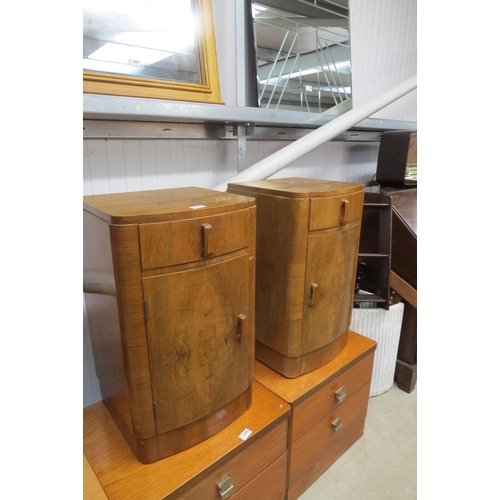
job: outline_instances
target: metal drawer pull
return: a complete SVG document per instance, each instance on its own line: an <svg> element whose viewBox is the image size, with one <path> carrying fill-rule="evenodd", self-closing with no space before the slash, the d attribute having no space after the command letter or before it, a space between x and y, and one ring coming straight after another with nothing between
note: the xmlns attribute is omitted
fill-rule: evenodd
<svg viewBox="0 0 500 500"><path fill-rule="evenodd" d="M338 402L342 402L345 399L346 395L346 390L345 386L343 386L336 391L335 392L335 397Z"/></svg>
<svg viewBox="0 0 500 500"><path fill-rule="evenodd" d="M203 238L203 245L202 256L207 257L214 254L214 243L213 230L211 224L203 223L201 227Z"/></svg>
<svg viewBox="0 0 500 500"><path fill-rule="evenodd" d="M338 418L332 422L332 427L335 432L338 432L342 426L342 419L340 418Z"/></svg>
<svg viewBox="0 0 500 500"><path fill-rule="evenodd" d="M218 484L219 493L220 493L222 500L229 498L230 497L232 493L234 488L233 480L230 476Z"/></svg>

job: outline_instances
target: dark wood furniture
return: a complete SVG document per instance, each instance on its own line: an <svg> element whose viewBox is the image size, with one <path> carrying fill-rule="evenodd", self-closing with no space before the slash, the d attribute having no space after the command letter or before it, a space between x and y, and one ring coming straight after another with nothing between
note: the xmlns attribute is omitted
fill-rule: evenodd
<svg viewBox="0 0 500 500"><path fill-rule="evenodd" d="M410 393L414 390L417 379L417 188L399 190L394 188L384 188L383 191L392 199L392 251L391 274L391 286L404 300L405 306L396 366L396 380L400 388L406 392Z"/></svg>
<svg viewBox="0 0 500 500"><path fill-rule="evenodd" d="M255 197L257 208L256 293L256 358L283 375L292 378L315 369L331 360L345 347L350 323L356 271L361 216L364 192L362 184L302 178L283 178L239 183L229 183L227 192Z"/></svg>
<svg viewBox="0 0 500 500"><path fill-rule="evenodd" d="M363 302L374 302L387 310L393 302L403 300L405 306L398 350L395 378L400 388L409 393L414 390L417 378L417 188L394 188L377 186L368 189L365 195L358 260L357 288L370 294L356 293L354 297L354 307Z"/></svg>
<svg viewBox="0 0 500 500"><path fill-rule="evenodd" d="M379 307L389 310L391 298L390 280L391 258L392 216L391 198L377 188L374 193L370 188L366 188L364 198L358 258L358 273L356 281L356 292L354 296L354 306L358 305L364 302L374 302Z"/></svg>
<svg viewBox="0 0 500 500"><path fill-rule="evenodd" d="M398 188L417 187L416 173L417 165L417 131L386 131L381 134L379 153L377 162L376 181L381 187L394 187Z"/></svg>
<svg viewBox="0 0 500 500"><path fill-rule="evenodd" d="M349 330L347 345L333 360L319 368L304 375L291 379L284 377L267 366L257 361L255 369L256 380L291 405L291 412L288 436L288 449L289 469L287 483L287 500L294 500L310 486L341 456L363 435L368 403L376 342Z"/></svg>
<svg viewBox="0 0 500 500"><path fill-rule="evenodd" d="M254 359L255 232L256 208L252 198L193 187L83 197L84 288L92 347L103 400L139 460L146 464L179 452L200 442L223 429L251 406Z"/></svg>
<svg viewBox="0 0 500 500"><path fill-rule="evenodd" d="M195 446L151 464L141 464L133 454L116 422L111 416L102 401L84 409L83 415L84 427L83 445L84 457L84 500L94 500L98 498L110 500L217 500L228 498L235 500L254 500L258 499L283 500L286 493L288 418L291 410L288 404L256 381L252 387L253 395L251 408L218 433Z"/></svg>

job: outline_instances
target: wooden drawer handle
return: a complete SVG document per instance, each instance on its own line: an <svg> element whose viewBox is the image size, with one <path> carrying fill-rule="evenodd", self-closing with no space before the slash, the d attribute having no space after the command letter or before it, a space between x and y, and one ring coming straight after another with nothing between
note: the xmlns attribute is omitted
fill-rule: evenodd
<svg viewBox="0 0 500 500"><path fill-rule="evenodd" d="M310 291L309 304L311 306L318 304L319 300L319 285L315 283L312 283L310 287Z"/></svg>
<svg viewBox="0 0 500 500"><path fill-rule="evenodd" d="M233 480L230 476L218 484L218 488L220 496L221 496L222 500L229 498L233 492L234 488Z"/></svg>
<svg viewBox="0 0 500 500"><path fill-rule="evenodd" d="M332 422L332 427L334 431L334 432L338 432L341 429L342 425L342 419L340 418L338 418Z"/></svg>
<svg viewBox="0 0 500 500"><path fill-rule="evenodd" d="M213 230L211 224L204 223L201 227L203 238L203 243L202 256L207 257L214 254L214 245Z"/></svg>
<svg viewBox="0 0 500 500"><path fill-rule="evenodd" d="M342 200L341 210L340 223L344 223L348 221L349 217L349 201L347 200Z"/></svg>
<svg viewBox="0 0 500 500"><path fill-rule="evenodd" d="M238 317L238 329L236 337L238 342L240 342L246 338L247 334L248 325L247 318L244 314L240 314Z"/></svg>
<svg viewBox="0 0 500 500"><path fill-rule="evenodd" d="M336 391L335 392L335 398L338 402L342 402L345 399L346 395L346 390L345 386L343 386Z"/></svg>

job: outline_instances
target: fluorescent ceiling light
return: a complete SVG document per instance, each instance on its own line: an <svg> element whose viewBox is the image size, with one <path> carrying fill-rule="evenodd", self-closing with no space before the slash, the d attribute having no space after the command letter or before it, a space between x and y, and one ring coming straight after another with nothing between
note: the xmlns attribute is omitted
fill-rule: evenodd
<svg viewBox="0 0 500 500"><path fill-rule="evenodd" d="M289 76L291 78L296 78L300 76L304 76L317 73L319 69L315 68L311 68L304 70L300 70L296 72L291 73ZM282 78L286 78L287 76L288 75L283 75Z"/></svg>
<svg viewBox="0 0 500 500"><path fill-rule="evenodd" d="M323 72L322 71L321 67L318 71L318 68L311 68L304 70L300 70L289 74L285 74L278 78L278 77L269 78L268 80L263 80L259 82L266 84L268 83L273 84L277 82L275 81L295 78L297 78L300 76L305 76L319 72Z"/></svg>
<svg viewBox="0 0 500 500"><path fill-rule="evenodd" d="M263 12L267 10L267 7L266 7L259 5L252 4L252 11L253 17L255 17L261 12Z"/></svg>
<svg viewBox="0 0 500 500"><path fill-rule="evenodd" d="M129 64L133 66L147 66L166 58L173 54L170 52L162 51L140 47L111 43L106 44L88 56L89 59L109 62L123 64Z"/></svg>
<svg viewBox="0 0 500 500"><path fill-rule="evenodd" d="M350 71L350 61L345 61L343 62L337 62L334 64L332 63L325 65L322 66L322 69L325 70L335 71L343 73L349 73Z"/></svg>
<svg viewBox="0 0 500 500"><path fill-rule="evenodd" d="M173 36L169 33L147 32L127 32L114 34L109 42L99 48L88 56L88 59L124 64L130 64L134 66L149 66L178 52L194 54L194 50L193 39L184 38Z"/></svg>

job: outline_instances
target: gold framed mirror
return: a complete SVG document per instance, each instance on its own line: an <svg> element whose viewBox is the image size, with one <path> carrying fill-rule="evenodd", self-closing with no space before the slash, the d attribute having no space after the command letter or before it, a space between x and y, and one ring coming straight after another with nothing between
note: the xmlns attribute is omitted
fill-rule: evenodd
<svg viewBox="0 0 500 500"><path fill-rule="evenodd" d="M214 103L221 103L216 49L211 0L143 0L133 3L125 3L119 0L85 0L83 12L83 92L88 93Z"/></svg>

